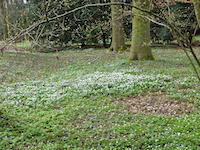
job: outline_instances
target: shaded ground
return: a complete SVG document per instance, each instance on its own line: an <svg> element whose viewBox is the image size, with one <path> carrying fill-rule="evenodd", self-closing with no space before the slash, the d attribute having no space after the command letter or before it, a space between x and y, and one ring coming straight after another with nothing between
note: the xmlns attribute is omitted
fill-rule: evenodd
<svg viewBox="0 0 200 150"><path fill-rule="evenodd" d="M70 49L79 49L80 50L92 48L90 49L102 49L109 48L109 45L103 46L105 45L99 44L94 44L96 45L91 45L79 46L75 46L65 47L61 47L57 50L60 51ZM167 45L159 44L153 44L150 46L157 47L162 47L166 46L175 47L180 47L178 45L172 44L165 44ZM131 47L131 45L126 45L128 49L128 47Z"/></svg>
<svg viewBox="0 0 200 150"><path fill-rule="evenodd" d="M45 53L52 52L56 52L63 51L71 49L81 50L88 49L102 49L109 48L109 45L103 46L105 45L100 44L96 44L94 45L86 45L82 46L80 45L65 47L53 48L49 49L43 48L38 51L39 52ZM180 46L177 44L151 44L152 47L169 47L175 49L180 50ZM22 51L26 51L22 48L10 46L5 46L7 47L3 50L11 50ZM194 49L194 51L199 51L200 47L199 48L200 44L200 41L196 41L192 43L192 45ZM130 45L126 44L128 45L126 45L128 49L132 46Z"/></svg>

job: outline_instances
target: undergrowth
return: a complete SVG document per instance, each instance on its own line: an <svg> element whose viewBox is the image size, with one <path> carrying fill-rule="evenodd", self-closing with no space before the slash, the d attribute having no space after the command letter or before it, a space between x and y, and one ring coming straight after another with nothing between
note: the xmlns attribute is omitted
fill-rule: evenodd
<svg viewBox="0 0 200 150"><path fill-rule="evenodd" d="M57 53L47 54L7 51L4 55L0 62L1 79L0 92L0 149L96 149L182 149L200 149L200 127L200 116L199 112L200 98L199 92L200 92L199 84L192 69L191 65L182 51L173 49L169 49L154 48L153 51L156 61L140 61L128 62L128 53L110 53L105 50L95 50L91 49L79 51L75 50L70 50ZM129 109L122 106L121 102L113 99L126 96L142 94L150 97L147 92L159 92L172 100L188 101L196 106L196 111L184 114L178 117L166 115L148 115L143 112L134 113Z"/></svg>

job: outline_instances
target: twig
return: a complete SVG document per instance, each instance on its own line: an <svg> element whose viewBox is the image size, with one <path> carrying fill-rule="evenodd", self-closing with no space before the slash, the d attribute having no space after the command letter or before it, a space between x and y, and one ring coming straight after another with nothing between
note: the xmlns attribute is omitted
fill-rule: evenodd
<svg viewBox="0 0 200 150"><path fill-rule="evenodd" d="M90 62L87 63L89 64L93 63L98 60L99 56L97 58Z"/></svg>

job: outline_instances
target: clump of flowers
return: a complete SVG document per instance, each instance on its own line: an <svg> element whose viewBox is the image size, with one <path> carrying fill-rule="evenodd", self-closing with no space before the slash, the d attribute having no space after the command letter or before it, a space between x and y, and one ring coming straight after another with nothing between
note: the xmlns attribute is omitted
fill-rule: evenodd
<svg viewBox="0 0 200 150"><path fill-rule="evenodd" d="M133 70L122 70L111 72L112 73L106 72L97 72L78 77L74 79L70 79L68 80L60 78L59 81L56 81L51 78L46 80L22 82L10 84L5 84L1 86L0 95L3 100L4 98L3 104L7 104L12 105L16 107L23 104L23 105L31 107L34 106L41 106L50 105L56 102L65 100L65 101L69 100L73 98L83 97L87 97L99 95L107 95L120 94L135 93L140 92L147 89L159 88L160 89L168 87L168 84L172 78L169 76L158 74L160 75L137 75L137 69Z"/></svg>

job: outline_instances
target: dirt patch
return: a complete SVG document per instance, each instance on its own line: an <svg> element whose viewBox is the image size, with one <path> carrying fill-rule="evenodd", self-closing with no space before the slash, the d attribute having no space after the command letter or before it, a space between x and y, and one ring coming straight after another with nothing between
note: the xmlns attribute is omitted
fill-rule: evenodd
<svg viewBox="0 0 200 150"><path fill-rule="evenodd" d="M159 95L151 94L149 95L144 96L140 95L134 96L129 96L122 98L118 98L114 99L120 101L123 107L136 114L141 112L146 114L149 115L161 115L178 117L184 114L189 114L196 110L195 106L193 104L186 101L179 100L175 100L171 99L166 95L165 94Z"/></svg>
<svg viewBox="0 0 200 150"><path fill-rule="evenodd" d="M200 51L200 46L194 46L192 47L195 53L199 53Z"/></svg>

